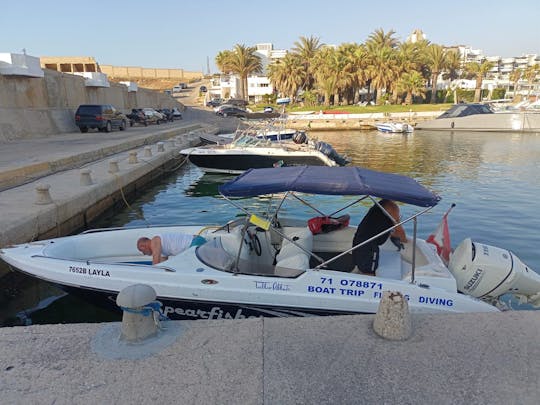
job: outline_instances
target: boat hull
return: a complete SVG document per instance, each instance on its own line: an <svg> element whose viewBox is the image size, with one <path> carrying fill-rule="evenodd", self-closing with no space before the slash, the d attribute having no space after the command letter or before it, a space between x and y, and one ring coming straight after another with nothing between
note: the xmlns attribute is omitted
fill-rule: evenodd
<svg viewBox="0 0 540 405"><path fill-rule="evenodd" d="M534 112L501 112L503 113L482 114L451 118L440 118L423 122L417 124L416 128L423 130L458 131L504 132L540 132L540 113Z"/></svg>
<svg viewBox="0 0 540 405"><path fill-rule="evenodd" d="M158 296L156 300L160 303L160 313L171 320L199 320L240 319L266 317L298 317L343 315L362 314L359 312L310 308L300 308L272 305L244 304L213 301L200 301ZM59 285L59 288L84 300L85 301L113 312L122 313L120 308L116 304L116 292L93 290Z"/></svg>
<svg viewBox="0 0 540 405"><path fill-rule="evenodd" d="M280 166L331 166L335 165L331 160L327 158L321 153L316 152L303 154L283 153L269 149L258 152L238 150L238 152L230 151L227 153L209 153L197 154L199 153L184 154L192 163L207 172L216 172L237 174L245 171L251 168L268 168Z"/></svg>

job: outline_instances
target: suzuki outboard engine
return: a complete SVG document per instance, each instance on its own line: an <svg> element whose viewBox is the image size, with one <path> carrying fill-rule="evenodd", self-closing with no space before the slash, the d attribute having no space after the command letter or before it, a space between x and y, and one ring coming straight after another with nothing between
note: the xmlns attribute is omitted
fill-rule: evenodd
<svg viewBox="0 0 540 405"><path fill-rule="evenodd" d="M306 133L303 131L296 131L293 136L292 139L294 143L299 144L304 144L308 142L308 139Z"/></svg>
<svg viewBox="0 0 540 405"><path fill-rule="evenodd" d="M342 156L337 152L335 150L330 144L318 140L315 144L316 149L336 162L340 166L344 166L351 162L347 157Z"/></svg>
<svg viewBox="0 0 540 405"><path fill-rule="evenodd" d="M523 303L529 303L536 307L540 306L540 275L536 273L526 265L510 251L472 241L468 238L461 242L450 258L449 269L456 279L459 291L477 298L492 299L507 293L513 294Z"/></svg>

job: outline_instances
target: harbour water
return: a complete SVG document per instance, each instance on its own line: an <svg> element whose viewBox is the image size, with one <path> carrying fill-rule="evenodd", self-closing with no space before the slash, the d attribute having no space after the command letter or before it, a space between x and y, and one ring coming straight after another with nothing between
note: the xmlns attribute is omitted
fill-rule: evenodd
<svg viewBox="0 0 540 405"><path fill-rule="evenodd" d="M449 217L449 222L453 248L467 236L477 241L511 250L535 271L540 272L540 231L540 218L537 214L540 185L537 169L540 165L540 134L518 134L459 132L454 133L421 131L406 135L359 131L343 132L313 132L310 136L331 143L338 152L347 154L352 160L352 164L376 170L402 174L412 177L442 197L442 202L419 220L419 237L426 237L435 230L443 214L453 203L457 203ZM188 163L173 175L162 179L124 209L100 220L94 227L128 226L147 224L193 224L222 223L238 214L238 210L220 198L217 192L218 185L234 177L222 175L207 175ZM72 296L66 295L50 284L34 280L13 272L3 280L0 301L0 325L44 323L99 322L119 319L118 315L106 312ZM318 197L317 204L330 212L339 205L334 198ZM363 211L360 207L348 211L354 223L360 221ZM285 207L308 218L314 214L302 207ZM264 208L266 199L253 199L243 202ZM510 302L515 309L529 308ZM412 234L412 225L407 224L407 234ZM411 207L403 206L402 211L406 214Z"/></svg>

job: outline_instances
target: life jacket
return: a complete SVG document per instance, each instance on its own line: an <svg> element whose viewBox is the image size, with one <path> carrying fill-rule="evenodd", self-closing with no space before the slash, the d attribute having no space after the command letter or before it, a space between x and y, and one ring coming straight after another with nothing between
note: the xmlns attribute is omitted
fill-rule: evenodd
<svg viewBox="0 0 540 405"><path fill-rule="evenodd" d="M348 214L346 214L339 217L335 218L327 216L315 217L308 220L308 226L312 234L315 235L321 233L326 233L347 227L349 225L350 217Z"/></svg>

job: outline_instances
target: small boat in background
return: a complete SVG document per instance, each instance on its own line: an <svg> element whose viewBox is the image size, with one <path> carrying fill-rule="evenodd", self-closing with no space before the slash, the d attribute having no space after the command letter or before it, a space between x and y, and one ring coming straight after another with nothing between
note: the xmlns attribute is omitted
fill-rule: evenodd
<svg viewBox="0 0 540 405"><path fill-rule="evenodd" d="M376 124L377 130L381 132L388 133L412 133L415 129L410 125L406 123L389 122L386 122L382 123Z"/></svg>

